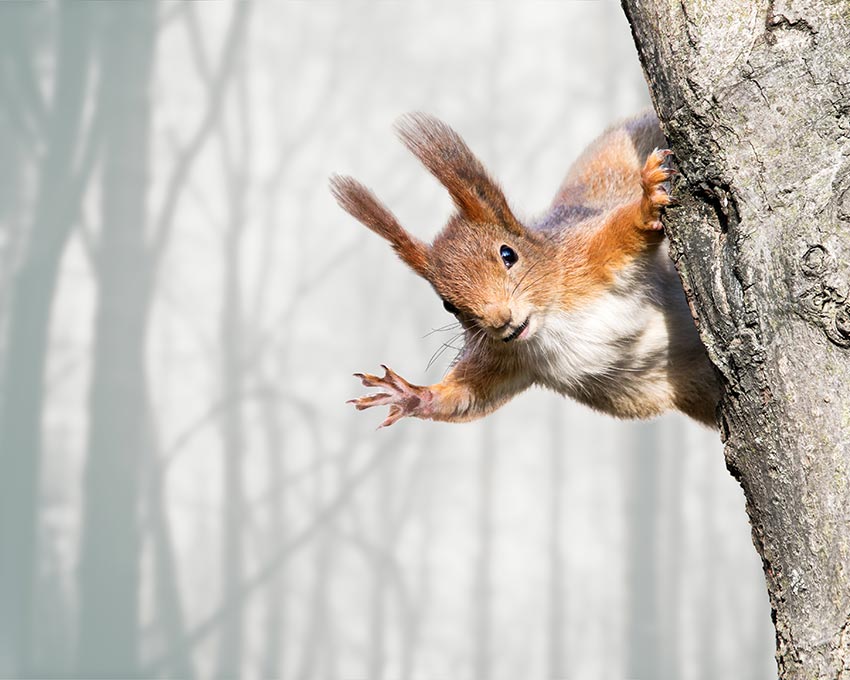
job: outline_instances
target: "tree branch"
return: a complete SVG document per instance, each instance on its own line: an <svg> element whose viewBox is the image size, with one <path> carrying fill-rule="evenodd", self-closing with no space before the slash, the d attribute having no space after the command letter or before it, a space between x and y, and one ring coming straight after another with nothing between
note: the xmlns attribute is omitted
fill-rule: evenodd
<svg viewBox="0 0 850 680"><path fill-rule="evenodd" d="M310 525L299 532L286 544L275 553L269 560L244 582L234 595L223 602L218 609L197 625L180 641L173 646L171 651L146 665L139 674L143 677L156 677L169 667L178 650L186 651L194 648L216 630L226 618L246 605L249 599L293 556L308 545L329 521L336 517L348 504L356 492L379 467L390 452L398 437L386 441L383 445L359 470L354 473L342 484L342 488L334 500L326 504L314 517Z"/></svg>
<svg viewBox="0 0 850 680"><path fill-rule="evenodd" d="M236 60L236 54L241 46L250 9L252 5L251 0L245 0L234 5L233 14L217 72L210 84L208 99L204 115L195 131L180 154L168 185L168 189L155 224L152 244L153 260L158 262L171 233L176 212L185 183L191 172L195 160L218 121L222 106L225 91L231 77Z"/></svg>

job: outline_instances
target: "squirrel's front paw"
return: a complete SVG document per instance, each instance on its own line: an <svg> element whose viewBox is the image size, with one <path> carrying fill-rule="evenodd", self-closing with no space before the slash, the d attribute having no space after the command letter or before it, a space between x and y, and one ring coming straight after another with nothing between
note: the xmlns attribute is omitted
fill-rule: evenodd
<svg viewBox="0 0 850 680"><path fill-rule="evenodd" d="M361 410L375 406L386 405L390 407L388 416L381 424L379 428L391 425L404 416L426 417L427 408L433 398L433 394L429 388L410 384L386 366L382 365L386 374L382 377L368 374L354 373L355 377L359 378L364 386L382 389L379 393L350 400L346 403L353 403L357 409Z"/></svg>
<svg viewBox="0 0 850 680"><path fill-rule="evenodd" d="M641 184L643 191L641 206L641 215L644 228L650 230L662 230L660 219L660 209L673 202L665 184L675 172L673 169L663 164L672 153L669 149L656 149L648 156L641 173Z"/></svg>

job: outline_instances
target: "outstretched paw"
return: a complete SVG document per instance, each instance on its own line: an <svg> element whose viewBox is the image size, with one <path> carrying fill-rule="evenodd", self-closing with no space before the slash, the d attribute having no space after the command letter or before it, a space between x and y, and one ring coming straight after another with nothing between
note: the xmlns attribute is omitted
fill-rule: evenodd
<svg viewBox="0 0 850 680"><path fill-rule="evenodd" d="M642 227L646 230L661 230L660 212L661 208L672 203L667 184L675 171L663 163L673 154L669 149L655 149L648 157L641 172L641 184L643 191L641 206Z"/></svg>
<svg viewBox="0 0 850 680"><path fill-rule="evenodd" d="M353 399L346 402L354 404L357 411L377 406L386 405L390 407L388 417L380 424L379 429L391 425L401 418L407 416L424 417L427 413L427 408L434 395L428 387L412 385L386 366L382 366L386 373L383 377L367 374L355 373L355 377L359 378L364 386L377 388L382 390L376 394Z"/></svg>

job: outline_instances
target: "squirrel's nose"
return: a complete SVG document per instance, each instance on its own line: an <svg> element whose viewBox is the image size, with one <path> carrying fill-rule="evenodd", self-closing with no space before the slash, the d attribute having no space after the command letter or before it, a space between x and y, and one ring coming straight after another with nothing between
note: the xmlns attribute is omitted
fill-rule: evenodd
<svg viewBox="0 0 850 680"><path fill-rule="evenodd" d="M485 319L489 325L496 329L501 329L510 323L512 319L512 315L508 306L502 304L492 303L485 306L483 311Z"/></svg>

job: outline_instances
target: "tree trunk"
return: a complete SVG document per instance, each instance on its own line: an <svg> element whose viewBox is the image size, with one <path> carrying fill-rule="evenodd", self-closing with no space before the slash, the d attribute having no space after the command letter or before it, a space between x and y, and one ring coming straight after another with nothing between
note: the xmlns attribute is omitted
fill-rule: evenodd
<svg viewBox="0 0 850 680"><path fill-rule="evenodd" d="M244 93L239 93L242 97L240 109L240 135L235 145L230 144L226 132L222 132L222 160L228 183L228 220L222 246L224 280L219 332L221 347L221 391L224 398L234 394L235 404L224 411L221 421L223 466L221 567L222 571L222 600L234 598L244 578L245 547L244 534L246 510L244 470L247 437L242 404L245 381L244 370L245 362L244 335L245 317L243 309L242 258L246 219L245 212L249 179L250 147L245 130ZM241 608L224 620L219 637L217 677L224 678L238 677L241 673L244 647L244 617Z"/></svg>
<svg viewBox="0 0 850 680"><path fill-rule="evenodd" d="M394 515L394 490L398 482L395 478L395 461L388 460L383 464L378 472L374 519L375 527L374 549L371 554L372 562L371 582L370 586L368 659L366 676L371 680L384 680L387 663L389 604L389 583L391 576L389 568L389 562L393 547L393 529L397 518Z"/></svg>
<svg viewBox="0 0 850 680"><path fill-rule="evenodd" d="M488 421L483 425L478 467L477 550L474 563L474 582L472 592L472 610L473 672L472 676L474 680L490 680L493 672L493 567L495 511L494 492L496 469L498 464L496 440L492 422Z"/></svg>
<svg viewBox="0 0 850 680"><path fill-rule="evenodd" d="M628 620L625 676L629 678L657 678L662 647L659 642L657 597L658 545L658 533L656 524L659 468L657 451L659 442L657 424L641 423L635 431L636 437L633 449L629 452L631 468L628 472Z"/></svg>
<svg viewBox="0 0 850 680"><path fill-rule="evenodd" d="M261 404L261 413L267 460L269 483L272 493L269 502L269 521L267 543L272 554L288 541L285 492L285 461L286 450L284 428L281 419L281 403L270 394L265 394ZM263 624L263 659L261 676L267 678L278 678L284 676L287 663L281 643L287 634L288 628L286 592L287 588L287 574L284 568L270 578L265 604Z"/></svg>
<svg viewBox="0 0 850 680"><path fill-rule="evenodd" d="M105 9L101 78L104 146L101 204L102 230L96 265L97 302L89 408L90 422L85 478L79 574L80 622L77 674L86 677L130 677L138 673L138 603L140 574L139 475L150 442L145 357L145 345L151 298L152 259L145 242L146 200L149 171L150 84L155 40L156 4L144 2L128 4L114 3Z"/></svg>
<svg viewBox="0 0 850 680"><path fill-rule="evenodd" d="M34 216L28 230L22 262L13 279L9 305L3 361L0 367L0 461L3 473L0 477L0 677L26 675L30 670L32 621L31 606L38 520L38 492L41 457L41 417L44 399L44 377L52 307L60 264L80 198L77 183L73 181L73 159L79 137L90 69L91 13L89 6L70 3L59 6L54 92L46 133L47 143L40 167Z"/></svg>
<svg viewBox="0 0 850 680"><path fill-rule="evenodd" d="M568 638L566 620L565 594L567 578L565 560L564 521L565 507L564 474L566 451L563 403L554 401L550 421L550 443L548 457L549 490L547 528L548 535L547 558L548 565L547 630L547 678L564 678L567 674L567 663L566 642Z"/></svg>
<svg viewBox="0 0 850 680"><path fill-rule="evenodd" d="M717 670L718 638L717 633L718 619L717 604L718 594L724 590L718 588L718 570L717 561L712 559L720 552L715 537L714 515L715 499L713 479L707 468L702 484L702 511L701 548L706 561L703 568L704 578L700 600L698 663L700 671L699 680L714 680L718 677Z"/></svg>
<svg viewBox="0 0 850 680"><path fill-rule="evenodd" d="M778 666L782 678L837 678L850 674L850 422L850 305L850 81L850 10L847 3L824 0L717 0L712 3L623 0L656 106L682 174L673 191L681 206L668 211L666 221L673 252L704 341L724 388L718 414L729 468L744 488L756 548L762 558L776 626Z"/></svg>
<svg viewBox="0 0 850 680"><path fill-rule="evenodd" d="M171 670L173 676L186 680L194 680L196 674L190 651L178 644L186 634L186 620L179 581L177 557L168 514L165 485L156 479L149 486L145 501L146 518L150 527L154 562L158 624L160 628L164 648L173 653L174 661ZM157 454L160 450L159 439L153 419L152 404L147 404L147 428L152 438L144 444L150 449L150 458L159 460Z"/></svg>

